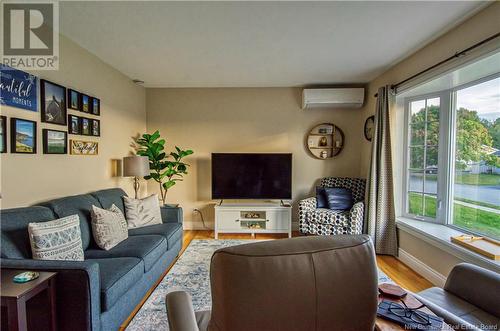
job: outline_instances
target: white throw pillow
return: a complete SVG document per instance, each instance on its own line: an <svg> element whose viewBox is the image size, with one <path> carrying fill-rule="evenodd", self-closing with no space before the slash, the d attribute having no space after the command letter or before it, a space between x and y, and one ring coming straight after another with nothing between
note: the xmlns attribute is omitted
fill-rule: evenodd
<svg viewBox="0 0 500 331"><path fill-rule="evenodd" d="M84 255L80 227L79 215L72 215L59 219L45 222L29 223L28 228L29 237L31 246L33 259L38 260L57 260L80 261L84 261Z"/></svg>
<svg viewBox="0 0 500 331"><path fill-rule="evenodd" d="M135 199L125 196L123 197L124 199L126 218L128 225L128 229L134 228L138 228L155 224L161 224L162 222L159 202L157 193L143 199Z"/></svg>
<svg viewBox="0 0 500 331"><path fill-rule="evenodd" d="M108 210L93 206L92 205L91 218L91 223L94 239L99 247L102 249L107 250L111 249L119 243L128 238L128 234L127 223L123 214L117 206L113 204Z"/></svg>

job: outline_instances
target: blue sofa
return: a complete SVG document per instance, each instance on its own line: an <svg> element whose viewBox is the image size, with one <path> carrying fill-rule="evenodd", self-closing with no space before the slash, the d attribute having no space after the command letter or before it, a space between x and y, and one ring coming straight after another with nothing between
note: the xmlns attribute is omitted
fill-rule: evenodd
<svg viewBox="0 0 500 331"><path fill-rule="evenodd" d="M66 197L42 203L36 206L2 210L0 219L1 225L1 256L0 263L2 268L57 271L56 292L58 329L75 331L80 330L117 330L149 290L157 281L178 255L182 246L182 209L162 207L161 211L163 223L136 229L129 230L129 238L107 251L98 248L93 238L90 222L90 212L92 205L108 209L113 203L124 212L123 196L127 194L122 189L108 189L86 194ZM64 261L44 261L32 259L27 227L29 222L43 222L67 216L79 214L85 260L80 262Z"/></svg>

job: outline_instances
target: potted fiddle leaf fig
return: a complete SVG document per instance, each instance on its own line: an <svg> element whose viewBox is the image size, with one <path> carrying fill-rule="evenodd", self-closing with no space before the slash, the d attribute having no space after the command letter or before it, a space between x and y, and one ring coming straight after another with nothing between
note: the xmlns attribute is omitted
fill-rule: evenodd
<svg viewBox="0 0 500 331"><path fill-rule="evenodd" d="M149 157L150 175L143 177L147 180L152 179L159 184L161 201L165 204L168 190L174 186L179 181L183 181L183 176L188 174L187 169L190 165L182 161L187 156L193 154L193 150L183 150L175 145L175 151L168 153L165 149L166 140L161 137L158 130L151 134L145 133L135 141L138 146L136 153L137 155Z"/></svg>

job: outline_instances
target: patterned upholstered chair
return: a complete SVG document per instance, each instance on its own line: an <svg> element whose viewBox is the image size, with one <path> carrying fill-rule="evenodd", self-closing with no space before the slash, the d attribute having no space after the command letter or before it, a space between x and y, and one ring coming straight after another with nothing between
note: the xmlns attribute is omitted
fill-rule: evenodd
<svg viewBox="0 0 500 331"><path fill-rule="evenodd" d="M361 178L326 177L321 180L320 186L325 187L338 187L350 189L353 195L354 205L350 210L340 211L320 208L316 208L317 204L315 197L304 199L299 202L299 229L302 234L331 235L342 234L361 234L363 227L364 197L365 192L366 180Z"/></svg>

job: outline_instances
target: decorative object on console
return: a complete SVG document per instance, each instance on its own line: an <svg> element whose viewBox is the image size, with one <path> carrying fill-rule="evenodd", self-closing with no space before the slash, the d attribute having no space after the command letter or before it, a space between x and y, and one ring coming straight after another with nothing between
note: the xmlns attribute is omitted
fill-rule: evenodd
<svg viewBox="0 0 500 331"><path fill-rule="evenodd" d="M81 111L86 113L90 113L90 98L89 96L85 94L81 94Z"/></svg>
<svg viewBox="0 0 500 331"><path fill-rule="evenodd" d="M68 115L68 132L71 134L80 135L81 133L81 124L80 117L73 115Z"/></svg>
<svg viewBox="0 0 500 331"><path fill-rule="evenodd" d="M134 177L134 181L135 199L139 198L138 197L138 192L140 185L139 178L147 176L150 174L149 163L149 159L145 156L141 156L135 155L133 156L123 157L123 177Z"/></svg>
<svg viewBox="0 0 500 331"><path fill-rule="evenodd" d="M93 136L100 136L100 121L95 119L92 119L91 122L91 132Z"/></svg>
<svg viewBox="0 0 500 331"><path fill-rule="evenodd" d="M98 142L92 141L70 140L70 154L73 155L98 155Z"/></svg>
<svg viewBox="0 0 500 331"><path fill-rule="evenodd" d="M11 153L17 153L36 154L37 142L37 123L33 121L16 118L11 118L10 122L11 124Z"/></svg>
<svg viewBox="0 0 500 331"><path fill-rule="evenodd" d="M16 283L25 283L36 279L40 276L39 272L29 271L24 271L26 272L22 272L13 277L13 282Z"/></svg>
<svg viewBox="0 0 500 331"><path fill-rule="evenodd" d="M366 119L364 127L364 135L366 140L371 141L372 141L373 137L374 129L374 116L371 116Z"/></svg>
<svg viewBox="0 0 500 331"><path fill-rule="evenodd" d="M72 89L68 89L68 108L76 110L81 110L81 98L80 93Z"/></svg>
<svg viewBox="0 0 500 331"><path fill-rule="evenodd" d="M151 225L158 224L162 224L161 212L160 209L158 194L154 194L150 196L142 199L135 199L125 196L123 197L124 201L126 217L129 229L138 228Z"/></svg>
<svg viewBox="0 0 500 331"><path fill-rule="evenodd" d="M91 112L94 116L95 115L99 116L100 114L100 101L98 98L92 97L91 100L90 104Z"/></svg>
<svg viewBox="0 0 500 331"><path fill-rule="evenodd" d="M29 223L28 228L29 237L31 246L33 259L38 260L56 260L79 261L84 261L84 256L83 249L80 226L80 220L78 215L71 215L66 217L51 221L41 222Z"/></svg>
<svg viewBox="0 0 500 331"><path fill-rule="evenodd" d="M63 131L54 130L48 129L43 129L42 134L43 132L43 154L67 154L67 132Z"/></svg>
<svg viewBox="0 0 500 331"><path fill-rule="evenodd" d="M344 134L342 130L332 123L322 123L313 127L310 131L306 139L307 148L312 156L318 159L329 159L337 155L342 151L345 140Z"/></svg>
<svg viewBox="0 0 500 331"><path fill-rule="evenodd" d="M38 112L37 105L37 78L33 75L17 69L12 68L6 65L0 64L0 104L3 105L19 108L34 112Z"/></svg>
<svg viewBox="0 0 500 331"><path fill-rule="evenodd" d="M55 124L62 125L66 125L67 116L67 112L66 108L67 104L66 99L66 88L58 84L42 79L40 82L40 90L41 110L42 122Z"/></svg>
<svg viewBox="0 0 500 331"><path fill-rule="evenodd" d="M183 176L187 174L187 170L188 164L182 161L183 158L194 153L192 150L183 150L176 146L175 147L176 151L168 154L164 151L165 139L162 139L158 130L151 134L144 134L135 141L138 146L136 154L142 156L146 156L149 158L149 162L151 173L143 178L147 180L152 179L159 183L160 191L160 198L165 205L166 200L166 196L169 189L176 184L177 181L182 181ZM173 161L169 160L169 156L173 158Z"/></svg>
<svg viewBox="0 0 500 331"><path fill-rule="evenodd" d="M4 116L0 116L0 153L6 153L7 151L7 138L6 140L7 134L7 125L6 127L7 118Z"/></svg>
<svg viewBox="0 0 500 331"><path fill-rule="evenodd" d="M124 240L128 238L128 226L125 217L119 208L113 203L109 209L105 209L94 206L92 206L91 215L91 224L93 236L97 244L101 249L108 250L114 247Z"/></svg>

